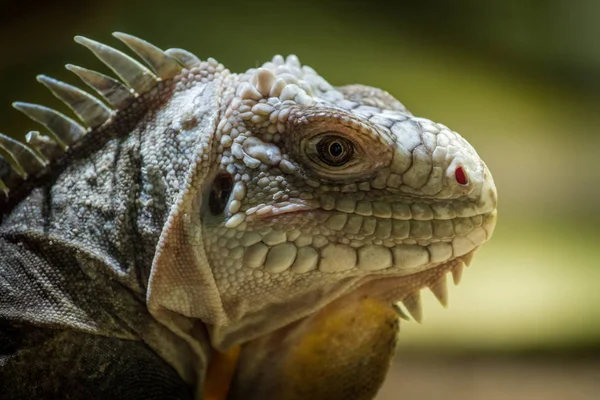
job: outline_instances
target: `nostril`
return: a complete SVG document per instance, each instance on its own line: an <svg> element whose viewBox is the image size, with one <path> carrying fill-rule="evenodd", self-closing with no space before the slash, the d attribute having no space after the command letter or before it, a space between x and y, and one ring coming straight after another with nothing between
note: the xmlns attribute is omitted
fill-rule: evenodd
<svg viewBox="0 0 600 400"><path fill-rule="evenodd" d="M233 181L232 176L226 173L218 174L213 182L209 198L209 207L210 211L213 215L217 215L222 214L228 201L232 191L233 185Z"/></svg>
<svg viewBox="0 0 600 400"><path fill-rule="evenodd" d="M463 168L461 167L457 167L455 171L455 177L457 182L461 185L466 185L468 184L468 180L465 172Z"/></svg>

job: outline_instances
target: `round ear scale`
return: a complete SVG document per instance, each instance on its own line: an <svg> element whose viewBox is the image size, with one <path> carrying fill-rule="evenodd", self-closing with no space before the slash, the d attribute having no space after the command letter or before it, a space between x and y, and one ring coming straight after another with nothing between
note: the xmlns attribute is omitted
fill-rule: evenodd
<svg viewBox="0 0 600 400"><path fill-rule="evenodd" d="M468 180L465 172L463 168L462 167L458 167L455 171L455 176L456 180L460 185L464 185L468 184Z"/></svg>

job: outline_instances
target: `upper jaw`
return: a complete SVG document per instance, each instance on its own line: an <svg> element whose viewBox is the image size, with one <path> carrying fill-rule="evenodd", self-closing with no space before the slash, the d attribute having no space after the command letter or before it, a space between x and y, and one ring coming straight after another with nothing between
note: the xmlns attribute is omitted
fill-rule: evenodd
<svg viewBox="0 0 600 400"><path fill-rule="evenodd" d="M394 196L357 196L365 193L324 193L317 199L304 200L292 199L288 201L255 207L247 210L249 226L258 228L268 220L268 224L285 226L296 225L300 230L308 220L317 220L327 234L335 237L361 241L366 244L382 244L390 248L395 244L424 245L440 242L436 247L441 247L445 243L450 243L453 248L453 256L461 256L481 245L492 236L496 220L497 195L493 179L487 167L482 163L482 178L476 189L469 198L450 200L441 200L412 198L408 201ZM441 261L438 254L434 259Z"/></svg>
<svg viewBox="0 0 600 400"><path fill-rule="evenodd" d="M409 205L401 209L388 208L383 210L381 204L368 210L356 210L343 212L336 209L324 210L322 206L303 210L291 207L292 212L278 213L272 209L249 222L248 228L252 230L261 228L267 222L274 230L295 228L307 234L302 234L293 243L300 247L308 244L318 252L319 258L317 269L325 273L379 274L399 276L406 276L447 263L473 252L491 237L496 223L496 214L495 207L488 212L462 217L446 214L446 218L423 217L421 204L411 208ZM490 207L489 199L480 201ZM474 208L467 209L470 213Z"/></svg>

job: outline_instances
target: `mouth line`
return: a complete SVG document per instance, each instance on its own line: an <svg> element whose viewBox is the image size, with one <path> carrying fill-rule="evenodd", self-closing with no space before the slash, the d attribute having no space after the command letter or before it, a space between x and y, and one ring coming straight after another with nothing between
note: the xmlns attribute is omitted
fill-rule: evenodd
<svg viewBox="0 0 600 400"><path fill-rule="evenodd" d="M288 202L282 206L264 205L251 208L246 211L246 217L248 221L258 221L289 214L293 215L304 214L313 211L326 211L318 207L311 206L305 203L298 203Z"/></svg>
<svg viewBox="0 0 600 400"><path fill-rule="evenodd" d="M366 218L375 218L381 220L418 221L449 221L461 218L483 217L493 213L494 209L488 212L478 212L471 215L460 215L450 216L446 218L437 218L434 216L427 218L420 217L416 218L412 216L400 218L388 216L360 214L355 212L348 212L335 209L326 209L320 206L313 206L306 203L297 203L289 202L282 205L274 205L270 204L252 207L245 211L247 221L260 221L278 217L284 218L288 216L292 217L298 215L305 214L313 212L317 213L354 215Z"/></svg>
<svg viewBox="0 0 600 400"><path fill-rule="evenodd" d="M283 232L287 236L287 231L292 232L293 242L303 234L301 247L316 241L315 247L321 252L326 252L331 258L334 253L355 254L359 268L370 270L377 269L387 269L384 265L390 264L405 268L424 257L421 250L426 252L431 263L444 263L465 255L479 247L490 239L495 227L495 212L468 218L459 217L449 220L398 220L390 218L369 217L309 207L303 204L288 204L287 207L260 209L248 221L247 229L258 230L268 225L270 229ZM381 257L381 267L367 265L369 257ZM338 269L337 261L331 261ZM407 251L410 256L402 255Z"/></svg>
<svg viewBox="0 0 600 400"><path fill-rule="evenodd" d="M389 217L366 216L354 213L346 213L335 210L328 210L318 207L312 207L305 204L289 203L281 207L266 206L255 209L246 219L249 223L249 229L255 226L259 227L266 222L275 229L284 226L288 231L290 227L300 228L309 221L312 226L323 227L317 229L327 229L326 236L330 235L347 240L362 240L369 237L367 244L382 244L387 242L386 247L393 247L392 242L397 245L404 244L418 244L424 246L441 242L450 243L461 248L456 256L461 256L489 240L494 230L495 224L495 211L470 217L457 217L446 219L400 219Z"/></svg>

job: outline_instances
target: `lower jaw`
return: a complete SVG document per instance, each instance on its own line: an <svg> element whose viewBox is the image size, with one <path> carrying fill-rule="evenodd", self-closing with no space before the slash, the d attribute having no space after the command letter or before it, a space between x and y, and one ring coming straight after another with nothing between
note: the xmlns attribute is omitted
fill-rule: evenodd
<svg viewBox="0 0 600 400"><path fill-rule="evenodd" d="M275 398L289 400L331 398L347 398L348 390L358 399L373 398L384 379L396 346L399 331L398 316L403 317L403 312L393 304L398 301L403 301L407 308L412 307L413 316L417 321L420 317L411 304L419 290L438 282L450 272L458 282L465 261L470 261L471 253L462 257L411 275L400 277L380 277L360 285L313 314L280 329L246 343L242 346L235 376L232 381L230 399L252 400L262 398Z"/></svg>
<svg viewBox="0 0 600 400"><path fill-rule="evenodd" d="M308 392L332 394L333 398L343 398L342 393L347 393L347 383L351 382L365 392L363 398L372 398L383 381L393 355L398 335L398 317L408 319L406 313L396 303L401 302L415 320L420 322L422 315L419 292L428 286L444 306L447 302L446 282L448 273L452 274L455 285L460 282L464 265L469 264L476 249L463 256L410 275L400 276L378 276L357 285L346 294L307 317L232 349L224 354L215 353L209 372L220 376L205 388L206 397L212 399L240 399L279 398L289 400L304 399ZM333 373L336 381L347 382L338 388L328 377Z"/></svg>

